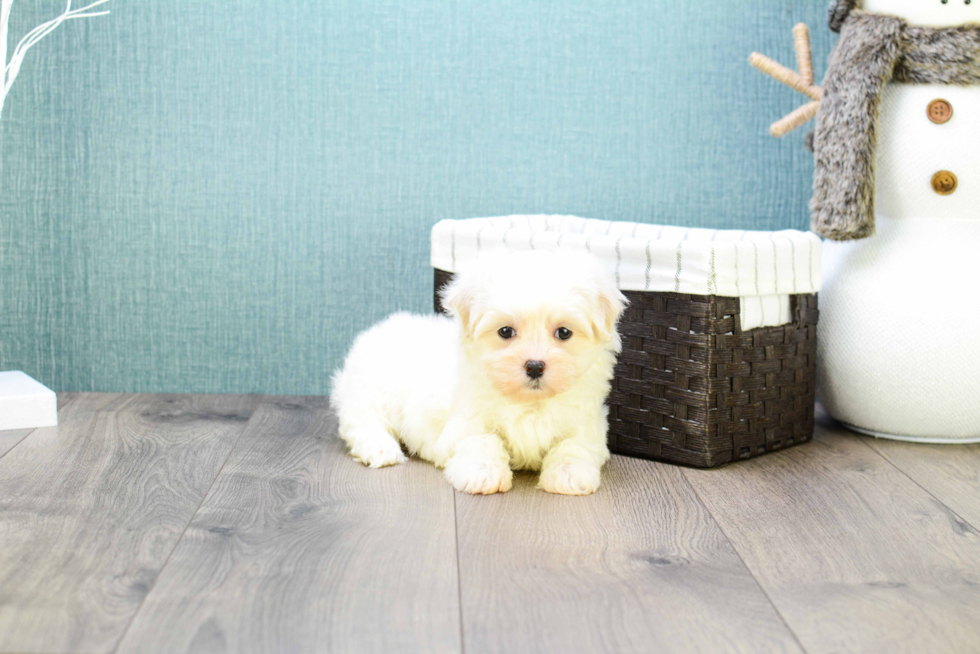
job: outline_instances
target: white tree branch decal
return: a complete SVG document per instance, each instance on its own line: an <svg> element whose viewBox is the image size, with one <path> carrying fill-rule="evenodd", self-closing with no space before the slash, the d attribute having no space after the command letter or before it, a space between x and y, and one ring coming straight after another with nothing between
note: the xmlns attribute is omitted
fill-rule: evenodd
<svg viewBox="0 0 980 654"><path fill-rule="evenodd" d="M108 11L89 12L93 8L108 2L108 0L98 0L83 8L72 10L71 5L71 0L67 0L66 11L56 18L37 26L21 39L14 50L9 62L6 61L7 54L9 18L13 0L0 0L0 55L0 59L4 64L4 68L0 93L0 114L2 114L5 98L18 74L25 55L29 49L54 30L64 21L77 18L87 18L105 15Z"/></svg>

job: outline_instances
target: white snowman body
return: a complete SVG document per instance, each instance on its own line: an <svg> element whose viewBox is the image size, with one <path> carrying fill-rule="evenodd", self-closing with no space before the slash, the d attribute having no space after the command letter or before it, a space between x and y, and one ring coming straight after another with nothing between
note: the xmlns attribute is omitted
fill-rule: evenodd
<svg viewBox="0 0 980 654"><path fill-rule="evenodd" d="M876 235L860 241L824 242L824 284L820 299L818 396L831 415L854 429L884 437L933 442L980 442L980 87L889 83L882 94L878 129L876 188ZM948 0L866 0L864 10L898 16L915 25L946 26L980 21L980 1ZM955 178L955 189L950 193L949 180ZM935 182L938 173L946 181Z"/></svg>

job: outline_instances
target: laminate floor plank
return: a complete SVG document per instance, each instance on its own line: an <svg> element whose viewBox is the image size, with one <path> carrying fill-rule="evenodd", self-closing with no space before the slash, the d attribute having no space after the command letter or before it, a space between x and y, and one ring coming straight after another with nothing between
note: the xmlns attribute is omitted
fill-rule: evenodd
<svg viewBox="0 0 980 654"><path fill-rule="evenodd" d="M57 403L59 412L70 402L79 397L82 397L90 394L75 392L56 391Z"/></svg>
<svg viewBox="0 0 980 654"><path fill-rule="evenodd" d="M119 410L100 410L105 396L75 396L61 408L59 427L37 429L0 460L0 651L47 652L107 652L115 647L243 430L256 405L255 398L228 396L129 396Z"/></svg>
<svg viewBox="0 0 980 654"><path fill-rule="evenodd" d="M947 445L911 443L861 436L862 441L881 455L977 529L980 529L980 444L951 444Z"/></svg>
<svg viewBox="0 0 980 654"><path fill-rule="evenodd" d="M716 470L684 470L685 474L809 654L828 652L980 652L980 533L850 433L820 421L814 442Z"/></svg>
<svg viewBox="0 0 980 654"><path fill-rule="evenodd" d="M535 489L533 475L519 475L511 493L486 498L455 494L437 469L419 460L385 470L367 470L347 457L326 398L59 393L59 427L0 433L0 651L119 652L553 652L729 652L980 652L980 446L932 446L877 440L852 434L821 417L814 443L716 470L701 471L614 456L598 494L585 498L557 497Z"/></svg>
<svg viewBox="0 0 980 654"><path fill-rule="evenodd" d="M368 470L350 458L336 433L336 420L323 400L298 398L262 404L146 600L118 650L123 653L238 652L460 652L459 610L452 489L433 466L418 461L380 470Z"/></svg>
<svg viewBox="0 0 980 654"><path fill-rule="evenodd" d="M76 403L75 410L83 412L97 412L116 411L121 409L131 402L145 402L147 397L153 397L160 401L165 402L181 397L180 395L121 393L95 392L58 392L59 421L61 412L70 403Z"/></svg>
<svg viewBox="0 0 980 654"><path fill-rule="evenodd" d="M460 577L465 649L470 654L486 652L800 652L797 642L677 468L647 461L614 456L604 472L603 487L591 497L560 497L535 489L536 476L518 474L513 491L487 498L457 494Z"/></svg>
<svg viewBox="0 0 980 654"><path fill-rule="evenodd" d="M6 430L0 431L0 459L17 445L33 431L33 429L23 429L19 430Z"/></svg>

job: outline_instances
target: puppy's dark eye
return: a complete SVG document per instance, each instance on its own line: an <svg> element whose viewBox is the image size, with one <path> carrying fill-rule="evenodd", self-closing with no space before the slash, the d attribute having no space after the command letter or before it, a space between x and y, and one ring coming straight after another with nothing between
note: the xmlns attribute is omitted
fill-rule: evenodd
<svg viewBox="0 0 980 654"><path fill-rule="evenodd" d="M507 340L511 339L516 335L516 331L512 327L506 326L498 329L498 334L502 339Z"/></svg>
<svg viewBox="0 0 980 654"><path fill-rule="evenodd" d="M565 341L571 338L572 332L568 329L564 327L561 327L556 330L555 335L559 340Z"/></svg>

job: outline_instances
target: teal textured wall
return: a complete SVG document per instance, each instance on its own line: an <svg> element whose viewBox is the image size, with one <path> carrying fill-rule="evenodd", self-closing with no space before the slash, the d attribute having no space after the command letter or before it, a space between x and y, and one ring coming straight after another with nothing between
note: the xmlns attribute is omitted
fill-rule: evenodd
<svg viewBox="0 0 980 654"><path fill-rule="evenodd" d="M812 160L797 133L779 142L767 136L767 124L799 105L803 98L749 68L746 56L756 49L791 65L794 60L790 28L801 19L811 25L819 76L831 44L822 0L503 0L474 2L422 0L187 0L172 2L111 0L111 16L66 24L33 50L10 94L0 127L0 369L22 369L58 390L322 393L356 332L395 309L430 310L432 281L427 263L429 227L440 219L515 213L568 213L597 218L727 228L806 228ZM14 3L13 35L61 11L62 2L35 0Z"/></svg>

